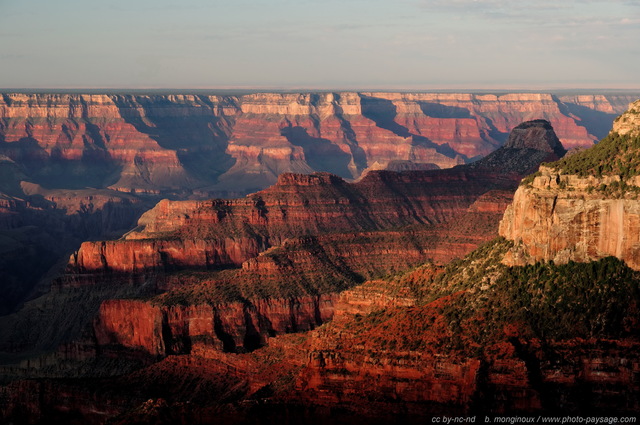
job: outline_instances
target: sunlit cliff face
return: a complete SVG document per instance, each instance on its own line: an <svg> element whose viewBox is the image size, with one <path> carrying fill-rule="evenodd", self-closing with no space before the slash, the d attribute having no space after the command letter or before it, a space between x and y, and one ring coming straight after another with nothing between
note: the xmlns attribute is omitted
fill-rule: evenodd
<svg viewBox="0 0 640 425"><path fill-rule="evenodd" d="M47 95L5 94L0 100L0 114L5 120L0 136L6 142L0 153L22 165L31 181L54 187L79 187L81 175L85 186L149 193L185 191L231 191L236 193L258 190L276 182L278 175L284 172L309 173L313 171L328 171L346 178L358 178L365 170L385 168L400 160L446 168L487 154L503 144L510 130L523 121L541 118L549 120L566 148L589 146L604 134L598 134L602 128L610 129L610 120L632 99L622 96L577 96L555 97L548 94L507 94L503 95L379 93L342 93L292 94L264 93L239 96L155 95Z"/></svg>

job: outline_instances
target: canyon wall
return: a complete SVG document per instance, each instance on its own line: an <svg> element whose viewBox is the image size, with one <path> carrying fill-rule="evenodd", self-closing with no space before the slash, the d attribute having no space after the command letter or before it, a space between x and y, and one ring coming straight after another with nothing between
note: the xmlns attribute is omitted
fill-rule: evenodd
<svg viewBox="0 0 640 425"><path fill-rule="evenodd" d="M144 355L159 357L175 354L194 354L204 356L218 352L243 352L252 351L266 344L268 339L287 333L308 331L331 319L336 295L323 295L312 297L256 300L252 302L238 302L214 306L209 304L164 306L136 300L111 300L103 302L93 325L97 346L103 351L121 354L125 350L141 351Z"/></svg>
<svg viewBox="0 0 640 425"><path fill-rule="evenodd" d="M166 271L196 267L212 269L240 265L268 248L282 245L285 240L314 235L311 243L324 247L325 251L341 249L351 238L376 237L373 232L380 232L382 238L413 241L404 250L417 246L419 252L427 249L430 238L420 238L430 231L434 237L440 232L448 231L444 225L439 231L434 227L466 214L492 214L479 204L469 210L482 194L492 191L510 191L521 177L515 173L503 175L489 170L457 169L398 173L385 171L371 172L358 183L349 184L337 176L322 173L309 175L282 174L275 186L247 197L235 200L193 201L163 201L142 216L138 227L117 241L84 242L69 264L69 274L104 273L108 272L129 273L152 271ZM485 233L457 235L471 240ZM321 235L349 233L345 238L323 236ZM411 226L409 230L393 233L388 230Z"/></svg>
<svg viewBox="0 0 640 425"><path fill-rule="evenodd" d="M324 347L310 352L305 367L296 382L297 396L292 398L310 404L344 409L370 416L378 416L408 413L418 416L475 414L506 415L517 413L524 415L552 410L566 412L635 412L640 407L631 395L640 392L634 373L640 365L640 359L634 351L638 345L625 341L597 344L576 340L550 344L546 350L554 350L554 359L540 348L526 347L530 352L520 353L506 342L499 347L488 347L500 352L499 357L478 359L473 357L462 358L444 353L429 354L416 350L411 351L385 348L347 350L343 348ZM557 358L570 359L561 365ZM539 363L531 362L530 358L537 358ZM324 340L317 345L328 343Z"/></svg>
<svg viewBox="0 0 640 425"><path fill-rule="evenodd" d="M619 176L581 178L574 175L564 175L543 166L540 176L535 177L530 186L520 186L514 197L513 204L508 207L500 227L500 234L506 238L516 242L516 247L510 252L505 260L508 264L519 265L541 261L554 261L558 263L573 261L587 262L610 256L615 256L623 260L633 269L640 269L640 203L632 193L630 198L609 197L593 188L621 181Z"/></svg>
<svg viewBox="0 0 640 425"><path fill-rule="evenodd" d="M445 168L486 155L503 144L510 130L521 122L532 119L549 119L566 148L590 146L602 136L602 128L609 128L614 117L631 100L631 96L566 96L561 98L548 94L515 94L493 95L410 93L344 93L260 93L237 96L196 95L97 95L4 93L0 99L0 154L16 163L29 181L51 188L104 188L137 193L190 193L196 196L232 195L262 189L276 182L278 175L286 172L303 173L327 171L345 178L357 178L367 169L385 168L401 161Z"/></svg>

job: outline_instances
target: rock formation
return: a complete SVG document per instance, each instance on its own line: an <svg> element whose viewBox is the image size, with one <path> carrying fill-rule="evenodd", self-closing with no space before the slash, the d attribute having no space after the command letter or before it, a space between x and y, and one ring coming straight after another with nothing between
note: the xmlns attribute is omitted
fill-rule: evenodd
<svg viewBox="0 0 640 425"><path fill-rule="evenodd" d="M502 175L487 170L477 171L456 168L451 170L406 172L401 174L387 171L371 172L358 183L350 184L336 176L324 173L308 175L282 174L275 186L242 199L205 201L163 201L142 216L137 229L127 234L123 240L100 242L85 242L69 264L71 273L104 272L129 272L186 268L190 267L217 268L240 265L270 247L280 245L288 238L334 233L377 232L417 225L425 229L444 223L465 212L483 194L491 190L507 190L513 187L520 175ZM418 247L427 243L417 240Z"/></svg>
<svg viewBox="0 0 640 425"><path fill-rule="evenodd" d="M612 131L622 136L638 136L640 133L640 101L637 101L629 105L629 109L623 114L618 117L614 120L613 129Z"/></svg>
<svg viewBox="0 0 640 425"><path fill-rule="evenodd" d="M500 148L480 160L468 165L473 168L501 169L505 172L513 172L525 175L536 171L541 163L558 160L565 155L566 151L556 135L553 128L549 122L544 120L534 120L521 123L512 130L506 143Z"/></svg>
<svg viewBox="0 0 640 425"><path fill-rule="evenodd" d="M528 119L548 119L554 127L565 147L589 146L601 136L595 129L609 127L615 113L622 112L621 104L630 100L629 96L579 96L560 98L547 94L472 95L468 94L346 93L294 94L261 93L236 96L197 95L90 95L5 93L0 100L0 153L18 164L29 180L49 188L111 187L116 190L140 193L236 193L260 190L276 182L278 175L285 172L304 173L327 171L345 178L355 178L370 167L384 167L397 161L436 165L445 168L486 155L500 146L515 126Z"/></svg>
<svg viewBox="0 0 640 425"><path fill-rule="evenodd" d="M512 264L524 264L541 260L565 263L570 260L577 261L591 261L613 255L624 260L631 267L640 269L640 241L636 230L640 221L640 204L637 199L612 198L593 190L603 185L619 182L619 178L581 178L577 176L560 174L547 167L541 169L541 175L536 177L530 186L523 186L516 192L513 203L507 210L500 228L500 234L509 239L516 241L517 245L506 260Z"/></svg>
<svg viewBox="0 0 640 425"><path fill-rule="evenodd" d="M531 149L555 154L558 159L565 155L566 151L556 135L553 128L549 122L544 120L535 120L522 123L515 127L511 132L507 141L504 145L504 148L511 149Z"/></svg>
<svg viewBox="0 0 640 425"><path fill-rule="evenodd" d="M623 260L632 268L640 269L640 241L637 229L640 222L640 203L636 197L640 189L635 160L640 123L637 119L640 102L635 102L626 113L616 119L611 135L593 148L575 154L562 161L545 166L517 190L512 205L508 207L500 227L500 234L508 239L515 241L516 245L504 260L510 264L525 264L543 260L566 264L569 260L587 262L613 255Z"/></svg>

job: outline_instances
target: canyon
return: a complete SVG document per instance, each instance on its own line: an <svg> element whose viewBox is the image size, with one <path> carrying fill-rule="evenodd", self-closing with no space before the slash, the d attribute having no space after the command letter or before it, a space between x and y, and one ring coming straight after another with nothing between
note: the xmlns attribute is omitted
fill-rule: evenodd
<svg viewBox="0 0 640 425"><path fill-rule="evenodd" d="M0 285L0 315L14 311L23 302L46 290L49 270L61 268L68 253L75 251L82 241L119 237L133 227L141 214L163 199L190 199L233 198L261 190L277 183L282 173L330 172L348 181L361 178L370 170L417 170L447 168L483 157L504 144L510 131L523 120L546 119L552 123L565 147L587 147L606 134L616 114L622 113L632 94L590 95L557 95L536 93L488 94L443 93L338 93L171 94L119 94L3 93L0 99L0 247L5 254L0 269L5 284Z"/></svg>
<svg viewBox="0 0 640 425"><path fill-rule="evenodd" d="M5 254L0 269L5 284L0 286L0 315L13 311L26 300L46 290L49 270L62 268L65 257L84 241L119 237L133 227L140 215L161 200L231 198L262 190L277 183L282 173L329 172L351 182L374 170L418 170L447 168L483 157L504 144L510 131L521 122L532 119L549 119L566 148L587 147L605 135L616 115L624 111L634 94L557 95L541 93L470 94L466 93L442 93L340 92L336 93L147 94L2 93L0 101L0 247Z"/></svg>
<svg viewBox="0 0 640 425"><path fill-rule="evenodd" d="M90 423L195 423L256 421L374 423L400 417L410 423L441 415L564 414L634 414L638 407L638 283L632 239L611 231L632 215L633 193L598 191L602 182L609 186L621 176L579 176L562 174L586 150L541 168L536 175L520 182L542 162L558 161L578 139L552 130L553 120L537 120L517 125L477 162L455 165L476 156L462 140L446 143L456 151L453 162L438 164L433 161L452 152L428 145L440 139L418 133L422 113L442 120L453 119L459 133L469 118L451 105L476 111L479 104L474 96L376 93L352 97L332 95L291 103L287 94L266 106L261 94L234 104L243 110L236 122L279 111L299 117L311 109L320 116L356 114L357 99L363 99L363 117L372 116L396 133L408 129L414 157L380 157L377 166L350 158L343 176L303 168L304 175L279 171L274 185L242 198L206 200L163 200L143 214L120 239L86 241L73 253L48 294L26 303L20 312L0 318L0 355L3 384L0 388L0 417L13 421L78 420ZM242 164L256 171L266 163L278 170L305 166L307 152L269 142L270 146ZM567 98L563 111L611 115L615 102L587 96ZM562 202L566 197L573 204L597 198L600 205L587 225L570 218ZM103 193L118 194L110 203L156 196L151 191L131 193L112 186ZM522 98L496 96L492 109L511 101L516 116L531 107ZM580 257L575 246L599 240L599 255ZM559 259L558 251L572 260L598 263L558 265L537 260ZM395 125L371 112L387 108L395 104ZM21 187L51 198L57 190L21 183ZM617 201L623 202L622 216L601 212ZM488 120L499 129L509 121L496 115ZM557 104L559 98L536 95L542 103ZM633 120L618 118L633 136ZM78 208L70 198L58 197L56 202ZM291 128L309 126L309 122L299 118ZM316 129L345 124L330 120ZM583 308L584 291L595 294ZM279 154L286 156L286 167L274 160ZM628 176L621 187L632 186L635 176ZM120 214L105 212L103 223ZM379 168L408 167L400 173ZM617 254L631 266L606 256ZM232 108L232 103L219 103L217 109ZM428 99L451 104L426 105ZM350 118L354 135L361 128ZM298 129L282 133L292 138ZM15 209L15 197L6 206Z"/></svg>
<svg viewBox="0 0 640 425"><path fill-rule="evenodd" d="M199 338L211 339L226 351L251 350L263 345L268 338L291 331L319 326L331 318L336 294L366 280L402 271L429 261L442 264L463 256L495 235L498 221L520 179L544 160L557 160L566 152L547 121L537 119L517 126L503 147L474 164L439 170L395 172L373 170L357 182L351 184L327 172L308 175L281 174L276 185L242 199L203 201L163 201L141 217L136 228L119 240L86 242L71 256L66 272L56 283L58 289L121 282L137 285L152 281L162 295L146 302L103 302L94 329L99 345L118 344L130 349L142 350L153 356L175 353L171 341L180 340L185 355ZM149 311L139 331L129 321L136 311ZM192 318L190 310L177 305L195 306L206 318ZM194 319L208 324L207 328L191 330ZM184 276L180 271L199 271L198 275ZM273 308L264 306L263 299L269 299Z"/></svg>
<svg viewBox="0 0 640 425"><path fill-rule="evenodd" d="M93 327L99 347L118 346L156 356L191 353L205 339L213 349L229 352L251 351L266 344L269 339L289 332L316 328L332 318L337 294L368 279L399 272L429 261L444 263L461 256L493 237L499 220L521 175L515 173L502 175L488 169L473 170L462 167L447 170L402 172L374 171L357 183L348 183L336 176L321 173L309 175L282 174L277 185L244 199L217 201L163 201L142 216L136 229L116 241L85 242L71 257L65 272L54 284L58 291L88 290L97 285L142 287L151 283L159 294L146 300L105 300L97 312ZM129 321L132 316L145 318L138 325Z"/></svg>

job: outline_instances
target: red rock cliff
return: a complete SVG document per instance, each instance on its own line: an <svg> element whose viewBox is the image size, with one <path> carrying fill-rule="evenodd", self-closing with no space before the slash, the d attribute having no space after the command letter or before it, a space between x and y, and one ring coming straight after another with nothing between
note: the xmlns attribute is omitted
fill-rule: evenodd
<svg viewBox="0 0 640 425"><path fill-rule="evenodd" d="M93 325L98 350L114 350L116 354L123 349L138 351L154 357L175 354L194 354L207 357L215 352L240 352L251 351L265 345L268 339L286 333L311 330L332 318L336 295L321 295L323 296L286 299L267 299L218 305L205 304L156 306L149 302L133 300L111 300L103 302Z"/></svg>
<svg viewBox="0 0 640 425"><path fill-rule="evenodd" d="M530 186L520 186L514 197L513 204L508 207L500 226L500 234L506 238L515 241L517 245L504 261L510 264L524 264L552 260L558 263L565 263L570 260L583 262L595 260L609 256L615 256L623 260L633 269L640 269L640 239L638 230L640 226L640 202L634 198L611 198L593 189L608 184L620 181L619 176L582 178L572 175L562 175L548 168L542 168L542 175L535 178Z"/></svg>
<svg viewBox="0 0 640 425"><path fill-rule="evenodd" d="M276 182L277 176L284 172L307 173L314 171L328 171L346 178L357 178L364 170L385 167L399 161L450 167L470 158L486 155L501 145L512 128L528 119L547 119L552 123L565 147L589 146L601 135L593 136L603 127L609 128L614 113L620 112L621 96L579 96L558 98L548 94L510 94L500 95L380 93L341 93L299 94L260 93L241 96L137 95L3 94L0 100L0 153L23 166L32 181L52 187L77 187L80 175L85 186L149 193L191 191L207 193L218 191L247 192L261 189Z"/></svg>
<svg viewBox="0 0 640 425"><path fill-rule="evenodd" d="M142 216L137 230L126 235L124 240L101 242L85 242L71 260L69 269L77 273L101 271L129 272L191 267L207 268L241 264L271 246L279 245L288 238L329 233L380 231L409 226L416 226L428 229L439 223L444 223L464 213L483 194L493 189L507 190L515 186L518 175L501 175L485 170L479 171L455 169L447 171L419 171L400 174L392 172L372 172L356 184L348 184L338 177L327 174L304 175L282 174L275 186L246 198L228 201L217 200L211 201L161 202L153 209Z"/></svg>

